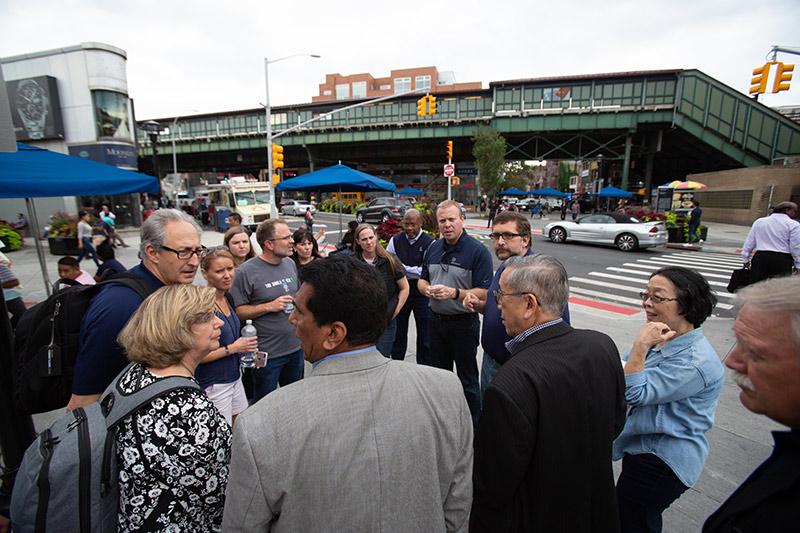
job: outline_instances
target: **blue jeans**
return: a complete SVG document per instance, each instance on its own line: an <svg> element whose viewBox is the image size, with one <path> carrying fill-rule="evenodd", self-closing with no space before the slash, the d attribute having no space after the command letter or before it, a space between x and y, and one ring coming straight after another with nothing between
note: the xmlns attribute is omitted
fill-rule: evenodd
<svg viewBox="0 0 800 533"><path fill-rule="evenodd" d="M451 371L455 362L456 371L461 383L475 425L481 409L481 394L477 361L477 347L479 343L480 323L477 315L466 315L456 320L442 320L433 313L430 319L430 339L431 361L432 366Z"/></svg>
<svg viewBox="0 0 800 533"><path fill-rule="evenodd" d="M395 339L395 335L397 328L396 320L392 319L376 343L376 348L384 357L389 358L391 357L392 347Z"/></svg>
<svg viewBox="0 0 800 533"><path fill-rule="evenodd" d="M501 367L502 365L495 360L484 351L480 376L481 390L481 395L485 394L485 391L488 386Z"/></svg>
<svg viewBox="0 0 800 533"><path fill-rule="evenodd" d="M662 513L688 489L662 460L653 454L643 454L631 455L627 454L623 456L622 469L616 485L621 528L621 533L636 532L645 532L658 533L662 531Z"/></svg>
<svg viewBox="0 0 800 533"><path fill-rule="evenodd" d="M302 349L298 351L287 355L275 358L268 358L266 366L252 371L254 386L254 391L252 403L255 403L268 394L276 389L278 385L285 386L303 378L304 366L303 354Z"/></svg>
<svg viewBox="0 0 800 533"><path fill-rule="evenodd" d="M397 328L391 354L392 359L403 360L407 351L408 341L408 326L410 315L413 310L416 327L416 359L418 364L430 365L430 350L429 327L430 310L428 298L420 295L409 295L408 299L396 318Z"/></svg>
<svg viewBox="0 0 800 533"><path fill-rule="evenodd" d="M101 267L95 250L92 244L92 239L84 237L82 239L82 248L77 259L78 263L79 262L88 255L93 259L97 267Z"/></svg>
<svg viewBox="0 0 800 533"><path fill-rule="evenodd" d="M699 241L701 240L700 236L698 232L699 224L695 225L691 223L688 228L688 242L691 243L695 241Z"/></svg>

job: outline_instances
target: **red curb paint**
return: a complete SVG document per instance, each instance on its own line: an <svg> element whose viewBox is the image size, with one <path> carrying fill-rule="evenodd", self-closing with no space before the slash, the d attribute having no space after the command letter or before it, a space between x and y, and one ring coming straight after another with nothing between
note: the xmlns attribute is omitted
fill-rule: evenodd
<svg viewBox="0 0 800 533"><path fill-rule="evenodd" d="M583 299L574 297L570 297L568 302L575 304L599 309L629 316L634 315L640 312L639 310L621 307L609 304L602 303Z"/></svg>

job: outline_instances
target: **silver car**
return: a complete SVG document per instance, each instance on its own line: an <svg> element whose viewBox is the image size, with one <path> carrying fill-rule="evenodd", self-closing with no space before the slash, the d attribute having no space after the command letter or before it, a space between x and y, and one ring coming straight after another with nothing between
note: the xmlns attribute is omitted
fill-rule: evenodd
<svg viewBox="0 0 800 533"><path fill-rule="evenodd" d="M634 216L623 213L598 213L582 217L576 221L558 221L547 224L543 229L542 235L555 243L562 243L568 240L600 244L613 245L623 251L632 251L637 249L665 245L668 239L668 235L664 221L643 222Z"/></svg>
<svg viewBox="0 0 800 533"><path fill-rule="evenodd" d="M316 208L312 205L304 201L298 200L289 200L282 206L281 211L283 215L304 216L307 209L310 209L311 213L314 214L316 213Z"/></svg>

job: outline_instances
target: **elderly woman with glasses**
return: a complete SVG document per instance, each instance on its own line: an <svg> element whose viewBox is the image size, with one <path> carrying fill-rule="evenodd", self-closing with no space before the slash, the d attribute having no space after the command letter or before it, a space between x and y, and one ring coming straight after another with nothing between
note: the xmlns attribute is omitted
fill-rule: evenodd
<svg viewBox="0 0 800 533"><path fill-rule="evenodd" d="M118 522L120 531L219 531L221 527L231 445L231 428L201 389L184 388L171 391L143 406L121 423L116 438L120 493ZM177 284L161 288L145 300L117 337L128 357L135 364L124 370L119 382L120 392L129 394L165 377L180 376L193 379L197 365L211 352L219 347L220 329L224 322L214 313L215 293L214 288Z"/></svg>
<svg viewBox="0 0 800 533"><path fill-rule="evenodd" d="M665 267L652 274L645 290L641 294L647 322L634 341L632 348L625 356L626 397L630 410L624 429L614 443L614 460L622 459L622 471L616 484L622 531L641 531L660 532L662 528L661 513L699 479L710 448L704 434L713 426L715 409L724 383L724 370L717 354L703 333L701 325L711 314L716 301L707 281L698 273L683 267Z"/></svg>

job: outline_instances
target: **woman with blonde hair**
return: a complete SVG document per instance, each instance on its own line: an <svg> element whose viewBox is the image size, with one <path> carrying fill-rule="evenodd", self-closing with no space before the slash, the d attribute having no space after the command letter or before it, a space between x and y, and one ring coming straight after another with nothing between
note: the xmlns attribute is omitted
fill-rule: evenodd
<svg viewBox="0 0 800 533"><path fill-rule="evenodd" d="M227 247L233 257L235 268L247 260L252 258L256 255L253 249L249 234L244 226L235 226L228 229L225 234L223 241L224 246Z"/></svg>
<svg viewBox="0 0 800 533"><path fill-rule="evenodd" d="M357 258L376 268L384 281L388 298L387 315L387 327L375 346L384 357L390 358L396 330L396 323L395 318L404 305L410 291L410 287L402 263L391 253L385 250L380 243L373 227L369 224L361 224L354 230L354 250Z"/></svg>
<svg viewBox="0 0 800 533"><path fill-rule="evenodd" d="M231 445L231 428L202 390L190 388L173 390L143 406L120 424L116 437L120 497L119 508L119 531L145 531L164 530L168 526L178 531L218 531L221 527ZM119 381L120 393L129 394L166 377L179 375L193 380L197 365L212 351L219 347L220 329L224 322L214 314L215 290L209 287L176 284L161 288L146 299L121 331L118 340L134 364L123 372Z"/></svg>
<svg viewBox="0 0 800 533"><path fill-rule="evenodd" d="M214 312L223 322L220 332L219 347L208 354L200 363L195 373L195 377L206 392L209 398L217 407L228 423L232 425L237 415L247 408L248 403L241 376L239 354L246 352L254 352L258 350L257 337L244 338L240 336L241 324L235 312L231 297L227 291L231 288L235 272L234 258L230 252L222 247L213 248L201 261L201 273L209 286L215 289Z"/></svg>

